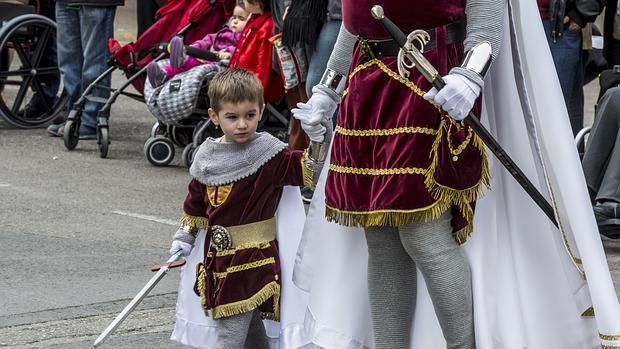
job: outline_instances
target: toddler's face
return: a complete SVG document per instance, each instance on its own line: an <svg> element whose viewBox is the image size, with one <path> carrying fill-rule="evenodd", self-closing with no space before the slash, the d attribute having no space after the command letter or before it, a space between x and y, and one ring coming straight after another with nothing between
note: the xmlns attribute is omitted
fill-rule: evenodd
<svg viewBox="0 0 620 349"><path fill-rule="evenodd" d="M230 27L231 31L232 31L236 33L243 31L249 17L249 13L239 6L236 6L234 9L232 19L231 17Z"/></svg>
<svg viewBox="0 0 620 349"><path fill-rule="evenodd" d="M224 141L227 143L236 143L240 144L245 143L249 140L256 131L259 122L261 118L262 109L257 102L252 102L247 100L238 103L222 102L217 114L211 107L209 110L209 115L211 119L215 124L220 126L224 134Z"/></svg>

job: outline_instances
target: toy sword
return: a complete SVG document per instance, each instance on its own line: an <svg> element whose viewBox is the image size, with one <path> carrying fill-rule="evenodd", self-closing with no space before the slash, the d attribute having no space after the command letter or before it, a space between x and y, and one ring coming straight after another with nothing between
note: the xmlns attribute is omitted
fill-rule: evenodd
<svg viewBox="0 0 620 349"><path fill-rule="evenodd" d="M417 41L422 48L428 39L428 33L422 30L412 32L408 37L389 19L385 16L383 8L379 5L374 5L371 10L372 16L379 21L392 38L398 44L401 49L398 56L404 56L399 58L399 71L401 75L406 75L403 65L408 68L415 66L418 70L437 90L441 90L445 86L445 82L434 67L413 44L413 41ZM558 224L552 206L536 188L490 133L471 112L464 120L481 139L507 170L515 179L552 222L558 228ZM401 63L405 57L413 64L409 65L405 63Z"/></svg>
<svg viewBox="0 0 620 349"><path fill-rule="evenodd" d="M118 327L149 293L166 274L170 269L184 265L186 260L179 260L183 256L182 251L178 251L168 259L168 260L165 264L152 266L152 270L157 272L140 291L99 336L94 343L94 347L101 345L111 333L115 331Z"/></svg>

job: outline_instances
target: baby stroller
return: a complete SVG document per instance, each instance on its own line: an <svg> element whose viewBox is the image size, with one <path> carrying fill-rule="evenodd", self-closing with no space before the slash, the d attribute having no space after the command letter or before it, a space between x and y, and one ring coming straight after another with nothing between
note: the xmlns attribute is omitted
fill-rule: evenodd
<svg viewBox="0 0 620 349"><path fill-rule="evenodd" d="M49 18L38 14L53 11L53 5L44 0L31 0L28 5L23 5L0 2L0 18L2 25L0 32L0 116L14 127L23 128L31 128L40 127L56 117L65 107L68 97L62 93L62 86L57 63L50 61L46 54L51 44L55 46L56 24ZM35 113L29 113L23 112L35 95L38 99L38 105L44 107ZM44 93L45 87L55 83L60 86L55 96Z"/></svg>
<svg viewBox="0 0 620 349"><path fill-rule="evenodd" d="M185 43L190 43L220 28L235 5L235 0L172 0L158 10L159 18L156 23L140 36L135 42L122 46L114 39L109 39L109 46L112 57L109 63L110 67L91 84L85 90L81 97L75 102L64 126L63 138L65 147L69 150L73 150L78 144L80 120L87 100L101 105L97 117L97 140L101 157L105 158L108 154L109 138L108 120L111 107L120 94L124 95L139 101L144 102L143 96L146 66L150 62L154 60L161 60L166 54L157 50L159 43L169 41L174 35L183 36ZM110 89L98 83L117 69L121 69L129 79L118 89ZM109 90L111 94L109 98L103 98L92 95L95 89ZM131 83L140 94L124 92Z"/></svg>
<svg viewBox="0 0 620 349"><path fill-rule="evenodd" d="M156 88L152 87L148 81L145 85L145 97L147 106L157 120L151 131L151 135L144 145L145 156L150 163L155 166L167 166L173 160L175 153L175 145L183 148L182 159L184 165L189 168L192 163L195 152L207 137L219 137L224 134L213 124L208 115L208 109L210 105L207 92L209 83L213 77L220 71L227 68L226 61L210 64L200 65L177 75ZM259 131L267 131L285 142L288 140L289 112L286 106L267 103L266 108L259 126ZM210 52L193 49L187 52L189 56L204 58ZM161 60L156 63L161 65L168 64L168 60ZM213 62L217 59L207 59Z"/></svg>

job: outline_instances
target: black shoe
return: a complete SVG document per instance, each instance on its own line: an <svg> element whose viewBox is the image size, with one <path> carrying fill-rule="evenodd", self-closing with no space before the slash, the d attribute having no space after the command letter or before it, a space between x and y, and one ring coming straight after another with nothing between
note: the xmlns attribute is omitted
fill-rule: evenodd
<svg viewBox="0 0 620 349"><path fill-rule="evenodd" d="M302 187L301 189L302 201L305 203L309 204L311 201L313 196L313 192L310 188L306 187Z"/></svg>
<svg viewBox="0 0 620 349"><path fill-rule="evenodd" d="M600 234L612 239L620 239L620 203L612 202L603 202L601 203L597 203L593 208Z"/></svg>

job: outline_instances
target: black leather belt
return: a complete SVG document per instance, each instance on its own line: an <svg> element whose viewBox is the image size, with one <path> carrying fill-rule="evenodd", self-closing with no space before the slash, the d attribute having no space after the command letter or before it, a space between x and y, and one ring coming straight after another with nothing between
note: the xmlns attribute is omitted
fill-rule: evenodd
<svg viewBox="0 0 620 349"><path fill-rule="evenodd" d="M361 43L367 47L372 55L376 57L383 56L397 56L400 48L394 40L390 39L382 40L360 39ZM463 41L466 35L466 21L459 21L461 22L456 22L446 25L446 45L447 45ZM425 51L431 50L436 47L435 32L434 28L429 30L426 30L430 37L429 42L424 47ZM419 43L414 41L414 46L420 50Z"/></svg>

